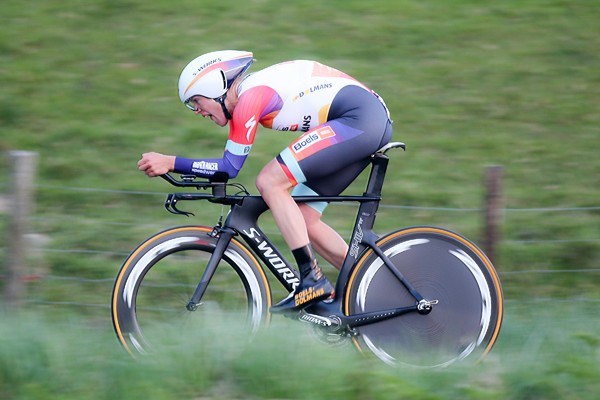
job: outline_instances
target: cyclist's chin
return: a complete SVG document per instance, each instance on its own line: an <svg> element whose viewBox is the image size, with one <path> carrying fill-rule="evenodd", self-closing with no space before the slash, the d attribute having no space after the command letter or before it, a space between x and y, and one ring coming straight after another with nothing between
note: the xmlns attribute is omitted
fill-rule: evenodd
<svg viewBox="0 0 600 400"><path fill-rule="evenodd" d="M226 118L222 118L212 115L210 117L213 122L219 126L223 127L227 125L228 121Z"/></svg>

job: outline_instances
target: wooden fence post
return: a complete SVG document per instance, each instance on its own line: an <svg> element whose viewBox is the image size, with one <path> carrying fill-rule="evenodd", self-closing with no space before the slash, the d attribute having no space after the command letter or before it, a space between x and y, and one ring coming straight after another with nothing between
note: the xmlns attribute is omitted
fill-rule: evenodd
<svg viewBox="0 0 600 400"><path fill-rule="evenodd" d="M34 179L38 153L25 151L10 151L9 155L12 172L12 178L10 182L11 193L7 208L10 218L8 237L8 262L5 277L4 296L5 304L9 309L19 307L24 297L24 286L23 277L25 273L25 258L26 254L25 241L25 235L28 230L29 217L33 210L33 193Z"/></svg>
<svg viewBox="0 0 600 400"><path fill-rule="evenodd" d="M498 263L497 246L500 239L500 227L503 209L503 190L502 186L503 174L503 168L500 166L491 166L486 169L485 186L484 220L484 251L492 263Z"/></svg>

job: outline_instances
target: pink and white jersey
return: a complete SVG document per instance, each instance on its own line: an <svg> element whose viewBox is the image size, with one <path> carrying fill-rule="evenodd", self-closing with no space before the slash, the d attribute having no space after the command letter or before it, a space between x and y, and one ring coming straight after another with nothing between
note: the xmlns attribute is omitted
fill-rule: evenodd
<svg viewBox="0 0 600 400"><path fill-rule="evenodd" d="M357 86L371 92L366 86L343 72L314 61L298 60L277 64L246 76L238 88L238 102L234 110L230 124L230 130L223 158L215 159L194 160L193 165L184 165L193 160L177 159L176 170L186 170L200 176L209 177L218 171L228 173L231 178L237 175L250 151L253 144L259 123L267 128L282 131L297 131L304 133L328 121L329 110L335 96L341 89L350 85Z"/></svg>
<svg viewBox="0 0 600 400"><path fill-rule="evenodd" d="M271 97L260 115L259 122L265 127L282 131L300 131L305 132L327 121L329 106L340 89L349 85L356 85L361 86L368 90L364 85L342 72L335 69L313 61L292 61L275 65L248 76L242 83L239 90L239 105L255 101L256 96ZM244 120L249 117L248 110L244 107L236 108L234 115L234 120L238 117ZM233 127L231 132L235 133Z"/></svg>

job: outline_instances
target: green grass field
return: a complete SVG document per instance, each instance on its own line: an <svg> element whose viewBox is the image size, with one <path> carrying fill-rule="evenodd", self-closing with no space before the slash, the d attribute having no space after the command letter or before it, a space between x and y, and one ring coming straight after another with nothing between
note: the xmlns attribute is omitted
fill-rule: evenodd
<svg viewBox="0 0 600 400"><path fill-rule="evenodd" d="M273 0L231 1L226 2L110 0L1 1L0 10L0 151L28 150L37 152L36 203L29 230L37 235L36 251L30 251L27 275L43 277L28 284L27 313L3 315L0 325L0 399L149 398L337 398L376 399L399 398L588 399L598 392L600 349L598 303L600 299L600 163L598 157L600 130L600 3L592 0L427 1L351 0L278 2ZM323 348L301 332L284 339L281 331L290 329L281 321L250 347L231 346L235 331L213 345L205 338L155 359L135 363L128 360L114 340L107 307L114 275L128 252L149 235L165 227L194 223L214 225L221 208L214 205L189 205L199 216L193 220L166 214L161 204L169 189L162 181L146 179L135 167L141 153L151 151L190 156L221 156L227 131L194 116L177 100L177 76L187 61L204 52L228 48L254 51L253 71L287 59L310 58L332 65L362 80L385 98L394 119L394 140L407 142L408 152L393 154L377 226L379 233L409 225L438 225L459 231L481 244L484 170L491 165L502 165L505 208L497 263L507 300L506 319L498 345L481 366L461 366L441 371L391 370L349 350ZM257 170L292 140L288 134L261 129L249 160L237 179L255 193L253 181ZM352 224L347 206L331 205L325 219L347 236ZM0 213L0 270L7 264L8 215ZM10 191L8 157L0 157L0 197ZM313 366L314 357L326 360L323 371ZM265 231L276 232L271 219L265 217ZM364 177L348 191L362 192Z"/></svg>
<svg viewBox="0 0 600 400"><path fill-rule="evenodd" d="M7 399L248 399L329 399L333 398L370 399L595 399L600 388L599 343L597 333L598 305L564 303L558 304L509 303L502 337L490 355L480 364L460 364L444 369L426 370L401 367L394 369L367 355L359 354L351 344L340 347L332 347L316 341L305 325L279 319L249 343L232 320L199 327L188 340L174 343L168 349L134 361L118 346L100 319L84 319L47 311L44 315L24 313L18 317L3 315L0 336L0 398Z"/></svg>

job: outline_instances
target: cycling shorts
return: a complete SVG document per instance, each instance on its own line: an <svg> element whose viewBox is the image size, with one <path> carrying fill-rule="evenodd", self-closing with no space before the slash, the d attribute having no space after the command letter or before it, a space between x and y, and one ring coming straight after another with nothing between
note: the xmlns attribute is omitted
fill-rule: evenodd
<svg viewBox="0 0 600 400"><path fill-rule="evenodd" d="M294 187L292 195L311 195L334 196L341 194L360 174L370 162L370 156L390 141L392 136L392 127L387 109L376 95L358 86L350 85L341 89L332 101L326 122L300 136L278 155L277 159ZM324 202L308 203L313 208L322 213L328 203Z"/></svg>

